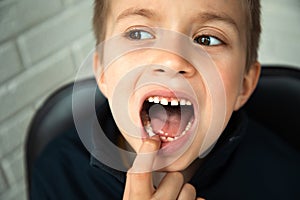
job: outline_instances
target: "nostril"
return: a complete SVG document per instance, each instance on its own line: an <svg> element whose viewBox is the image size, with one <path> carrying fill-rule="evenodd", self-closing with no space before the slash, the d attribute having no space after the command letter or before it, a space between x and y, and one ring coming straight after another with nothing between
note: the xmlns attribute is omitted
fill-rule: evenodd
<svg viewBox="0 0 300 200"><path fill-rule="evenodd" d="M165 70L161 69L157 69L154 71L159 72L165 72Z"/></svg>
<svg viewBox="0 0 300 200"><path fill-rule="evenodd" d="M186 71L180 71L177 73L182 74L186 74Z"/></svg>

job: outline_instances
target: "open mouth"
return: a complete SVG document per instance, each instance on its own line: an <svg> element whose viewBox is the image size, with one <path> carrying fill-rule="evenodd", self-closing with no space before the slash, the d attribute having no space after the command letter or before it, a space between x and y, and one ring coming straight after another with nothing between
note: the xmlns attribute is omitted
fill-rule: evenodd
<svg viewBox="0 0 300 200"><path fill-rule="evenodd" d="M194 119L194 108L192 103L189 99L181 98L172 98L160 96L150 96L143 103L140 115L141 116L141 120L145 130L149 136L159 135L163 147L164 146L171 142L178 140L188 133L192 126Z"/></svg>

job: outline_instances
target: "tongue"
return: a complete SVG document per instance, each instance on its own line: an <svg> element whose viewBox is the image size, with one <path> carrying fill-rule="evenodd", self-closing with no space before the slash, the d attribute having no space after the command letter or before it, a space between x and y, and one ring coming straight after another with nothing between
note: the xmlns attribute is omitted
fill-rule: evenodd
<svg viewBox="0 0 300 200"><path fill-rule="evenodd" d="M191 109L186 106L178 106L174 107L170 106L164 106L157 104L152 106L149 110L149 116L151 120L151 124L152 128L155 133L159 133L161 131L165 132L163 133L168 133L168 136L174 137L180 135L185 129L187 125L193 114L191 110Z"/></svg>

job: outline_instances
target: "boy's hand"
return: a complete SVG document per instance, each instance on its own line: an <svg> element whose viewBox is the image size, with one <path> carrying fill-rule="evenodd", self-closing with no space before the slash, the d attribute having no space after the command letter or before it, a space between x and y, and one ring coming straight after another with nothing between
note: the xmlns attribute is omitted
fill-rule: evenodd
<svg viewBox="0 0 300 200"><path fill-rule="evenodd" d="M196 192L194 187L190 184L184 184L184 180L183 175L179 172L172 172L168 173L163 179L156 190L153 185L152 174L152 167L156 154L160 146L160 142L159 137L155 136L145 140L143 143L131 169L127 173L127 177L124 195L122 200L148 200L152 199L159 200L161 199L166 200L196 200ZM201 198L197 198L197 200L201 200Z"/></svg>

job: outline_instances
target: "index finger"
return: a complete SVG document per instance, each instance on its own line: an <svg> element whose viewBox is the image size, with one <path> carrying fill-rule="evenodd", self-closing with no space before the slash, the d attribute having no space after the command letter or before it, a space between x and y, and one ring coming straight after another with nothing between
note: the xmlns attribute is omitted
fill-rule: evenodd
<svg viewBox="0 0 300 200"><path fill-rule="evenodd" d="M152 136L154 137L144 139L144 140L136 157L133 164L132 168L130 169L130 173L143 173L152 172L152 168L155 157L160 147L160 140L158 136Z"/></svg>
<svg viewBox="0 0 300 200"><path fill-rule="evenodd" d="M150 198L154 191L152 177L152 167L155 157L160 146L160 141L158 137L154 136L155 137L145 139L133 164L132 168L128 171L125 191L127 191L127 195L131 198L128 199L143 199Z"/></svg>

